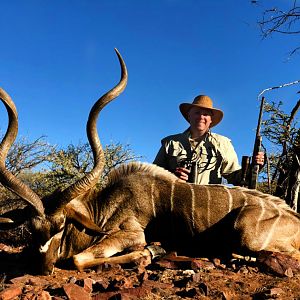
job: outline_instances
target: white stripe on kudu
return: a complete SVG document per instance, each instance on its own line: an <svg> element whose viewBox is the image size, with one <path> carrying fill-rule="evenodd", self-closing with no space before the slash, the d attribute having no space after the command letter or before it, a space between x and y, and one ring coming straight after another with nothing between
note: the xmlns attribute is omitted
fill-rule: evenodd
<svg viewBox="0 0 300 300"><path fill-rule="evenodd" d="M242 191L241 190L241 194L244 200L244 203L240 210L234 223L234 227L235 229L240 219L241 215L243 211L247 205L248 204L247 199L248 199L246 194Z"/></svg>
<svg viewBox="0 0 300 300"><path fill-rule="evenodd" d="M156 217L155 201L154 200L154 190L155 182L154 180L151 184L151 196L152 206L153 212L153 216Z"/></svg>
<svg viewBox="0 0 300 300"><path fill-rule="evenodd" d="M233 200L232 195L229 189L225 186L224 187L224 188L228 195L228 213L232 211L233 205Z"/></svg>
<svg viewBox="0 0 300 300"><path fill-rule="evenodd" d="M174 194L175 182L172 182L171 184L171 188L170 203L170 208L171 212L173 211L174 203Z"/></svg>
<svg viewBox="0 0 300 300"><path fill-rule="evenodd" d="M265 207L264 200L260 198L258 202L258 205L259 203L261 208L260 215L258 217L255 228L255 235L256 235L260 232L259 229L259 228L261 221L263 218L265 211Z"/></svg>
<svg viewBox="0 0 300 300"><path fill-rule="evenodd" d="M261 247L261 249L265 249L269 244L274 233L277 227L278 222L279 222L282 215L282 213L280 209L278 209L277 205L276 207L274 203L270 202L271 205L276 209L278 214L276 218L271 226L271 228L266 232L268 233L267 236L264 241Z"/></svg>
<svg viewBox="0 0 300 300"><path fill-rule="evenodd" d="M195 228L195 196L194 189L192 184L188 185L190 186L191 194L191 211L192 223L192 227Z"/></svg>
<svg viewBox="0 0 300 300"><path fill-rule="evenodd" d="M211 223L210 216L210 208L211 196L209 188L206 186L204 186L205 189L207 193L207 222L209 228L210 225L210 221Z"/></svg>

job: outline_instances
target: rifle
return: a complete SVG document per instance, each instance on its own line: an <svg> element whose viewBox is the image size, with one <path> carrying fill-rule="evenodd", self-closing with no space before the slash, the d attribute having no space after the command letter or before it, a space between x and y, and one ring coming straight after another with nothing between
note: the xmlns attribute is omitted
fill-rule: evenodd
<svg viewBox="0 0 300 300"><path fill-rule="evenodd" d="M260 133L260 129L261 125L263 111L265 99L265 97L262 97L260 107L260 109L256 131L254 146L252 157L251 170L250 178L248 187L251 189L256 189L257 187L257 182L259 171L259 165L255 163L254 158L257 155L261 148L262 142L262 137Z"/></svg>

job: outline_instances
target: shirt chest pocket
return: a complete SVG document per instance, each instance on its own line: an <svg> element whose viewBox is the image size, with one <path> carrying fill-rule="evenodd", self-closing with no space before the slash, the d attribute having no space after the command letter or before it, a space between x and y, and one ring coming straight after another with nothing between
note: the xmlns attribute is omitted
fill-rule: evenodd
<svg viewBox="0 0 300 300"><path fill-rule="evenodd" d="M187 152L184 148L180 142L172 141L167 145L166 146L166 153L169 166L169 167L171 170L175 170L175 168L180 166L182 161L186 161L187 157Z"/></svg>

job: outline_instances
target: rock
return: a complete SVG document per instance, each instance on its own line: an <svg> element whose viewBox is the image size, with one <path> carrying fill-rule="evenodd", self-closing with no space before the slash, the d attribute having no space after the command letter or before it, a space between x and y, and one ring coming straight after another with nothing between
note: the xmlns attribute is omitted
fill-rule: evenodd
<svg viewBox="0 0 300 300"><path fill-rule="evenodd" d="M215 269L215 265L211 262L205 260L197 259L193 259L192 263L191 264L192 269L195 270L210 270Z"/></svg>
<svg viewBox="0 0 300 300"><path fill-rule="evenodd" d="M176 263L172 261L161 259L162 260L158 260L155 264L157 266L161 268L168 269L176 269L177 267Z"/></svg>
<svg viewBox="0 0 300 300"><path fill-rule="evenodd" d="M39 300L50 300L52 299L50 294L46 291L41 291L41 293L39 293L36 299Z"/></svg>
<svg viewBox="0 0 300 300"><path fill-rule="evenodd" d="M10 280L12 283L17 284L15 283L22 284L26 284L28 281L29 280L35 277L28 275L23 275L25 276L16 277Z"/></svg>
<svg viewBox="0 0 300 300"><path fill-rule="evenodd" d="M261 267L263 271L264 270L268 271L276 275L281 276L293 277L294 273L300 273L300 265L299 261L292 257L291 256L276 252L265 251L261 251L258 256L257 260Z"/></svg>
<svg viewBox="0 0 300 300"><path fill-rule="evenodd" d="M128 277L120 276L116 276L114 280L112 280L110 284L110 288L119 289L132 288L133 286L133 282L132 278Z"/></svg>
<svg viewBox="0 0 300 300"><path fill-rule="evenodd" d="M77 279L77 278L73 276L69 278L68 282L71 283L76 283Z"/></svg>
<svg viewBox="0 0 300 300"><path fill-rule="evenodd" d="M94 280L90 278L86 278L85 280L84 278L84 287L83 287L86 292L91 293L92 293L93 288L93 284L96 282Z"/></svg>
<svg viewBox="0 0 300 300"><path fill-rule="evenodd" d="M162 268L175 269L181 269L185 270L187 269L191 269L195 270L196 269L200 269L202 266L207 265L207 261L203 262L199 259L183 256L179 256L174 252L172 252L165 256L161 259L155 262L155 264Z"/></svg>
<svg viewBox="0 0 300 300"><path fill-rule="evenodd" d="M13 286L11 287L6 289L2 292L0 294L0 299L3 300L10 300L15 298L21 295L22 293L22 288L19 286Z"/></svg>
<svg viewBox="0 0 300 300"><path fill-rule="evenodd" d="M80 287L77 285L73 283L68 283L63 286L63 288L69 300L79 300L77 299L84 300L91 300L90 294L83 289L85 288Z"/></svg>
<svg viewBox="0 0 300 300"><path fill-rule="evenodd" d="M226 269L226 265L221 263L221 260L218 258L214 258L213 261L214 265L219 268L222 269Z"/></svg>
<svg viewBox="0 0 300 300"><path fill-rule="evenodd" d="M27 284L35 286L47 286L49 284L48 280L38 277L30 277L29 279L28 277Z"/></svg>

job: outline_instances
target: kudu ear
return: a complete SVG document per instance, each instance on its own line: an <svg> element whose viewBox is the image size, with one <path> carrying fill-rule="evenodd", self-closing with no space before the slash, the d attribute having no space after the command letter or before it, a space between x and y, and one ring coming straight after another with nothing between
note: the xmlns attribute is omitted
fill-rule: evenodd
<svg viewBox="0 0 300 300"><path fill-rule="evenodd" d="M73 220L77 222L87 229L99 234L107 234L107 233L100 229L100 227L96 225L93 221L84 215L73 206L71 204L67 204L64 209L66 214L67 219Z"/></svg>

